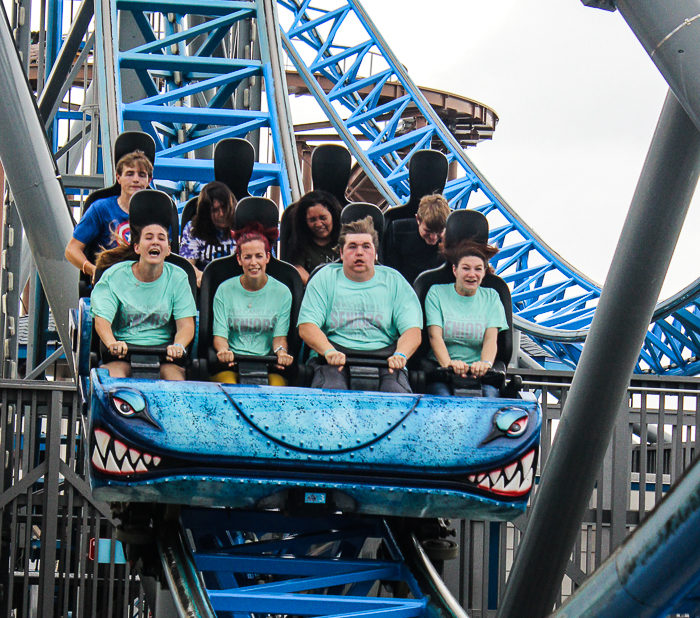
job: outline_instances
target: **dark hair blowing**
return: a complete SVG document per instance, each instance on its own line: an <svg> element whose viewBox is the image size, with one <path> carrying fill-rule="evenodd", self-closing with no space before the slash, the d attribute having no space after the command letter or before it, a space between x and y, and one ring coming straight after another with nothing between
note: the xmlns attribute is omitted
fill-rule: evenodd
<svg viewBox="0 0 700 618"><path fill-rule="evenodd" d="M332 218L332 227L329 246L334 247L337 243L340 233L340 221L341 205L333 195L324 191L313 191L306 194L289 208L294 208L292 220L292 231L289 250L290 262L297 264L303 264L306 258L307 248L312 246L315 241L307 222L307 211L314 206L322 206L329 212Z"/></svg>
<svg viewBox="0 0 700 618"><path fill-rule="evenodd" d="M444 256L453 266L457 266L462 258L472 256L481 258L484 263L484 267L490 272L494 271L489 265L489 260L498 253L498 249L487 244L475 242L474 240L463 240L456 244L446 247L443 240L441 244L440 251Z"/></svg>
<svg viewBox="0 0 700 618"><path fill-rule="evenodd" d="M212 207L215 201L220 203L224 209L226 226L223 230L224 237L230 237L232 232L236 200L229 188L224 183L213 181L203 187L199 195L196 213L192 220L192 236L200 239L211 245L220 245L216 227L213 222L211 216Z"/></svg>
<svg viewBox="0 0 700 618"><path fill-rule="evenodd" d="M139 261L140 257L135 251L134 245L140 242L142 228L138 227L130 227L130 243L127 244L119 237L114 236L118 246L111 249L105 250L98 254L96 262L97 269L105 270L115 264L125 261ZM166 235L170 232L166 228ZM170 244L170 239L167 243Z"/></svg>

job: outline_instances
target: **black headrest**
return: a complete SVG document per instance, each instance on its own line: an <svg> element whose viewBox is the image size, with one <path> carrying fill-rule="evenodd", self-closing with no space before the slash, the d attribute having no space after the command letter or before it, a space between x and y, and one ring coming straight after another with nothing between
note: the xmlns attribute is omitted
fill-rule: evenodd
<svg viewBox="0 0 700 618"><path fill-rule="evenodd" d="M474 210L463 210L455 210L447 217L444 241L446 246L452 246L466 239L473 239L478 242L484 244L488 243L489 235L489 226L488 221L482 213Z"/></svg>
<svg viewBox="0 0 700 618"><path fill-rule="evenodd" d="M279 212L277 204L268 198L260 197L248 197L239 201L236 207L235 216L234 229L239 230L254 222L258 222L267 228L278 228Z"/></svg>
<svg viewBox="0 0 700 618"><path fill-rule="evenodd" d="M161 226L166 230L171 228L172 218L172 200L166 193L157 190L145 189L134 194L131 199L129 205L129 226L142 228L151 224L157 224Z"/></svg>
<svg viewBox="0 0 700 618"><path fill-rule="evenodd" d="M346 191L351 172L351 156L349 151L343 146L336 144L324 144L316 148L313 153L311 162L313 190L324 190L334 195L341 205L346 205L348 201L345 196Z"/></svg>
<svg viewBox="0 0 700 618"><path fill-rule="evenodd" d="M122 133L116 138L114 146L114 164L115 166L122 157L137 150L143 151L146 157L154 164L156 151L156 147L154 139L148 134L140 131L128 131ZM119 184L115 182L112 186L94 191L86 198L81 210L81 216L85 213L91 204L100 199L121 195L121 188Z"/></svg>
<svg viewBox="0 0 700 618"><path fill-rule="evenodd" d="M444 190L447 178L449 165L446 156L438 150L419 150L413 154L409 162L409 181L411 201L419 202L422 197L436 193L441 194Z"/></svg>
<svg viewBox="0 0 700 618"><path fill-rule="evenodd" d="M156 145L152 136L146 133L139 131L127 131L122 133L116 138L114 146L114 162L115 166L122 157L137 150L143 151L146 157L150 160L151 164L155 164Z"/></svg>
<svg viewBox="0 0 700 618"><path fill-rule="evenodd" d="M442 152L435 150L419 150L413 154L409 162L409 174L410 196L408 202L401 206L391 208L385 212L385 226L395 220L411 218L416 216L420 201L425 195L441 194L444 190L447 179L449 165L446 157Z"/></svg>
<svg viewBox="0 0 700 618"><path fill-rule="evenodd" d="M378 235L380 244L384 229L384 215L376 205L362 202L357 202L349 204L343 208L340 219L341 225L351 223L366 218L368 215L372 217L375 229Z"/></svg>
<svg viewBox="0 0 700 618"><path fill-rule="evenodd" d="M214 175L216 180L227 185L238 201L249 196L248 187L253 171L255 160L255 148L249 141L239 138L226 138L217 143L214 152Z"/></svg>

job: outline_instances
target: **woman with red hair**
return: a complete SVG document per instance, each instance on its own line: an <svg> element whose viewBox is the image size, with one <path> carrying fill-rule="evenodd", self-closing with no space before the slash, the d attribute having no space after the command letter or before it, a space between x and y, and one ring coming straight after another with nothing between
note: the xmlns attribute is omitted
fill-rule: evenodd
<svg viewBox="0 0 700 618"><path fill-rule="evenodd" d="M266 267L270 260L270 248L277 238L277 228L266 229L260 223L253 223L234 233L237 259L243 270L243 275L229 279L220 285L214 297L213 306L214 323L213 330L213 343L219 361L232 367L236 355L251 356L266 356L272 354L277 356L278 368L282 369L293 362L293 357L288 354L287 343L292 297L288 287L266 274ZM215 382L237 383L239 377L232 371L223 371L212 377ZM269 384L273 386L287 385L285 379L275 374L269 374Z"/></svg>

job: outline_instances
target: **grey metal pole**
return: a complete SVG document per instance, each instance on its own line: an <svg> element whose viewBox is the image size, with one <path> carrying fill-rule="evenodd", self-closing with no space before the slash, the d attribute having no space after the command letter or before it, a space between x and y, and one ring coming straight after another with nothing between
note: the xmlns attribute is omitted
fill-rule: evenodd
<svg viewBox="0 0 700 618"><path fill-rule="evenodd" d="M700 5L698 0L634 0L615 0L615 4L623 17L650 56L676 96L699 130L700 126L700 53Z"/></svg>
<svg viewBox="0 0 700 618"><path fill-rule="evenodd" d="M700 174L700 134L673 94L669 92L649 150L572 385L542 478L527 528L498 613L499 618L541 618L552 611L595 479L600 469L633 370L680 232Z"/></svg>
<svg viewBox="0 0 700 618"><path fill-rule="evenodd" d="M73 229L65 195L35 102L17 53L3 6L0 18L0 82L2 89L0 100L0 155L27 238L71 369L71 344L68 329L69 309L77 307L77 270L65 260L64 250L72 235Z"/></svg>
<svg viewBox="0 0 700 618"><path fill-rule="evenodd" d="M43 120L47 123L65 81L69 73L94 13L94 0L83 0L74 18L69 32L62 46L58 56L39 98L38 107ZM87 73L84 80L87 81Z"/></svg>

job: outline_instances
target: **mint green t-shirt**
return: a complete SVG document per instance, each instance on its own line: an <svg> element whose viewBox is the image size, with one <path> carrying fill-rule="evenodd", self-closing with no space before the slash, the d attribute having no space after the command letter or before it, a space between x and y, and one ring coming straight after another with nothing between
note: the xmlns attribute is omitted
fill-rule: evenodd
<svg viewBox="0 0 700 618"><path fill-rule="evenodd" d="M106 270L95 286L91 295L91 315L103 318L112 324L112 331L116 340L136 345L160 345L172 343L175 332L174 320L196 316L196 307L186 273L179 267L166 262L161 275L155 282L140 282L132 272L133 261L127 261L115 265Z"/></svg>
<svg viewBox="0 0 700 618"><path fill-rule="evenodd" d="M431 287L426 297L425 307L428 326L440 326L443 330L443 338L451 359L464 361L470 364L480 360L484 336L487 328L495 327L500 331L509 329L504 309L497 292L493 289L479 287L473 296L459 296L453 284L440 284ZM435 356L431 349L430 356L435 360Z"/></svg>
<svg viewBox="0 0 700 618"><path fill-rule="evenodd" d="M252 292L244 289L238 276L222 283L217 290L213 303L213 312L214 318L213 335L228 339L229 348L235 354L257 356L271 355L272 351L272 342L274 337L287 336L289 329L292 298L290 290L286 286L270 276L262 289Z"/></svg>
<svg viewBox="0 0 700 618"><path fill-rule="evenodd" d="M344 276L342 264L329 264L319 271L308 284L299 315L298 324L312 323L318 326L332 343L354 350L375 350L391 345L409 328L422 328L422 313L419 301L413 290L400 273L388 267L376 266L374 276L367 282L355 282Z"/></svg>

